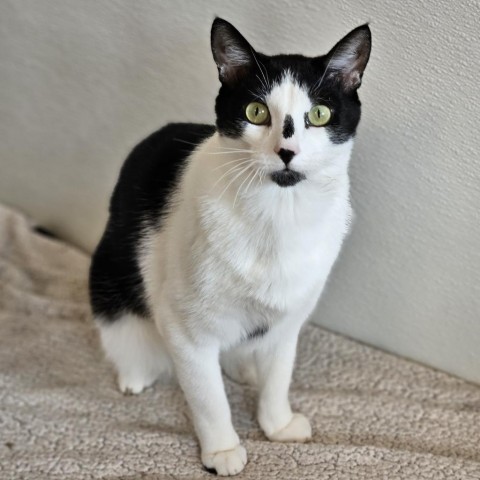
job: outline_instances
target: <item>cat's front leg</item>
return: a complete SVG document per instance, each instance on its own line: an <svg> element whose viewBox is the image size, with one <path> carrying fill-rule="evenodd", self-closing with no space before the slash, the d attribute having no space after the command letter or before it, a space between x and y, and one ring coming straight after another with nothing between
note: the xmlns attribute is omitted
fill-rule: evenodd
<svg viewBox="0 0 480 480"><path fill-rule="evenodd" d="M202 463L208 469L214 470L219 475L226 476L240 473L247 462L246 450L241 444L232 424L230 410L224 387L219 361L219 345L197 344L186 338L175 335L175 341L170 343L170 349L179 383L185 395L191 410L195 429L200 442Z"/></svg>
<svg viewBox="0 0 480 480"><path fill-rule="evenodd" d="M258 370L259 386L258 421L266 436L272 441L285 442L304 442L311 438L311 427L307 418L299 413L293 413L290 406L288 395L295 359L299 327L284 329L267 342L256 352L256 361Z"/></svg>

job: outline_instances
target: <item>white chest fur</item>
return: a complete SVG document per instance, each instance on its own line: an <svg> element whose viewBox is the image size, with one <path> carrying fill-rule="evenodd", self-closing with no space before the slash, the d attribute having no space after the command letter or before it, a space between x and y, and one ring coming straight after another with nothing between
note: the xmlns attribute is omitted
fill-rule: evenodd
<svg viewBox="0 0 480 480"><path fill-rule="evenodd" d="M272 184L271 190L256 198L240 203L235 211L228 208L229 198L223 203L208 201L203 203L199 225L198 258L204 258L199 267L215 269L222 285L231 285L232 291L223 291L235 300L240 297L253 299L266 307L282 312L294 311L300 308L306 296L318 295L338 254L349 220L349 202L338 192L315 196L308 186L289 191ZM311 198L301 198L311 193ZM214 286L223 290L220 285Z"/></svg>
<svg viewBox="0 0 480 480"><path fill-rule="evenodd" d="M176 309L188 315L192 312L201 320L203 332L220 328L222 338L233 342L247 330L266 322L270 324L278 319L301 312L309 313L318 299L349 227L351 214L348 175L328 175L304 180L292 188L283 188L270 181L252 183L248 191L238 194L242 178L229 184L229 179L219 180L223 171L216 169L227 159L207 154L212 151L214 137L192 155L175 196L171 210L160 232L152 232L144 244L146 254L141 257L142 269L145 275L145 283L153 311L164 302L177 302ZM227 316L231 320L226 333L224 329ZM344 153L349 156L350 147Z"/></svg>

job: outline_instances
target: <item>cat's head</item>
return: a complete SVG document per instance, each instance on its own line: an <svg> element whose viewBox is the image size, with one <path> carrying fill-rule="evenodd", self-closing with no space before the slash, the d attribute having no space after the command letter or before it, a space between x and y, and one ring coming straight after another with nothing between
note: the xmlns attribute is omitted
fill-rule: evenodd
<svg viewBox="0 0 480 480"><path fill-rule="evenodd" d="M225 138L238 139L246 149L255 152L254 161L277 184L283 187L292 186L305 179L346 173L352 142L360 117L360 103L357 93L370 54L371 44L371 33L367 24L356 28L337 43L327 55L311 58L300 55L282 55L268 56L255 51L243 36L230 23L218 18L213 23L211 35L212 52L218 69L221 86L216 102L217 127L219 134Z"/></svg>

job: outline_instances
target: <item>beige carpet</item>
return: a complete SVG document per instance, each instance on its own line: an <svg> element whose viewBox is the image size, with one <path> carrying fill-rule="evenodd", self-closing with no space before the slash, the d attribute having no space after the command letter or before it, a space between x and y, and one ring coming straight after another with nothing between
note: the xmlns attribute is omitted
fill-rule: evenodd
<svg viewBox="0 0 480 480"><path fill-rule="evenodd" d="M213 478L200 467L198 450L181 391L175 386L157 386L138 397L124 397L117 391L111 367L102 359L95 331L90 320L86 289L87 257L68 246L33 232L29 223L22 216L0 206L0 479L97 479L190 479ZM389 355L311 326L303 333L291 395L293 406L313 420L314 438L308 445L272 444L265 439L256 423L254 413L255 396L253 391L227 380L227 387L232 406L234 422L249 454L249 463L238 479L480 479L480 388L444 374Z"/></svg>

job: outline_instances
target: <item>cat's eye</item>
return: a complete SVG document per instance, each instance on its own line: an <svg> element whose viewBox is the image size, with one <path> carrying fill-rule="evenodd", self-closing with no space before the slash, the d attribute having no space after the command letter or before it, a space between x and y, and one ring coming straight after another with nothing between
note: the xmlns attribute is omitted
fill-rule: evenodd
<svg viewBox="0 0 480 480"><path fill-rule="evenodd" d="M312 107L310 111L308 112L307 117L309 125L316 126L315 127L324 126L330 122L331 116L331 110L327 106L323 105L317 105Z"/></svg>
<svg viewBox="0 0 480 480"><path fill-rule="evenodd" d="M267 106L259 102L253 102L248 104L246 108L245 113L247 120L251 123L257 125L264 125L268 123L270 119L270 114Z"/></svg>

